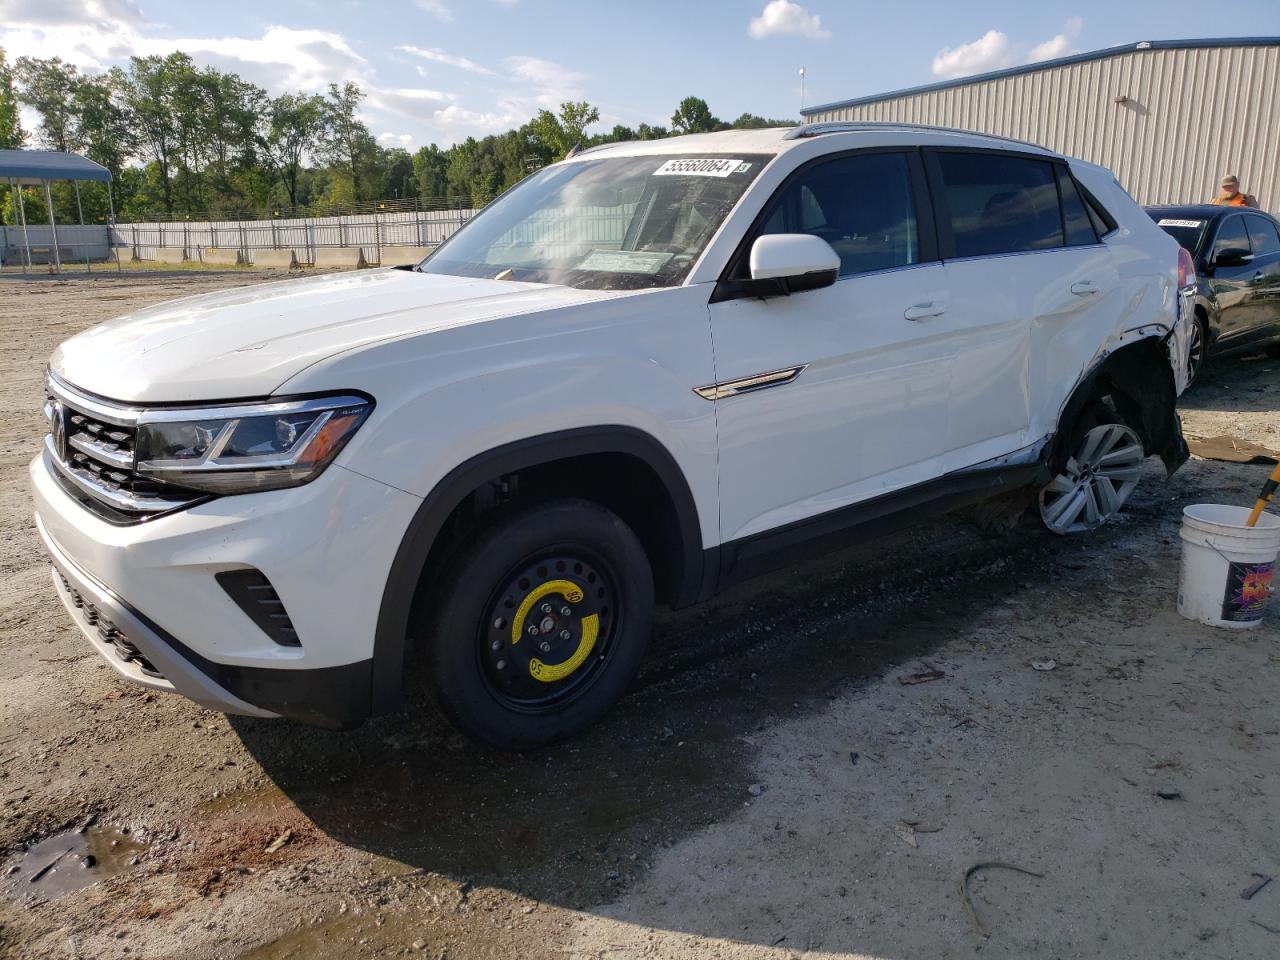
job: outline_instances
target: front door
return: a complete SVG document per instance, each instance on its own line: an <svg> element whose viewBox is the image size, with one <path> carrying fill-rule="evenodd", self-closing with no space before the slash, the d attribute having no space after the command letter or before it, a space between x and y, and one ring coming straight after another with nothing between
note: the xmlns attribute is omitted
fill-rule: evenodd
<svg viewBox="0 0 1280 960"><path fill-rule="evenodd" d="M947 313L946 269L937 261L918 151L863 151L816 160L793 176L770 202L743 250L761 233L809 233L826 239L841 257L840 278L833 286L787 296L730 299L710 304L716 375L722 536L727 542L799 521L936 476L938 458L946 449L954 330ZM745 255L732 275L746 277Z"/></svg>

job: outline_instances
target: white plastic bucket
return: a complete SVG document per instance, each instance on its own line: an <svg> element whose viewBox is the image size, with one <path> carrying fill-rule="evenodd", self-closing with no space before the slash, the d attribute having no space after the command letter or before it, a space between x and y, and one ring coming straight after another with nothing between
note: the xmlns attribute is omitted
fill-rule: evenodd
<svg viewBox="0 0 1280 960"><path fill-rule="evenodd" d="M1215 626L1237 629L1258 627L1276 585L1276 562L1280 547L1280 517L1264 512L1254 527L1246 526L1251 508L1216 504L1197 504L1184 507L1181 531L1182 558L1177 611L1184 617Z"/></svg>

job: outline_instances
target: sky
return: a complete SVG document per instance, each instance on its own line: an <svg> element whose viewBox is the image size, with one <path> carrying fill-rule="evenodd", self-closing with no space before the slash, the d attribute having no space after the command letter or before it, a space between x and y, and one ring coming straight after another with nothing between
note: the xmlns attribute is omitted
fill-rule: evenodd
<svg viewBox="0 0 1280 960"><path fill-rule="evenodd" d="M1230 0L1212 3L1177 0L1070 0L1061 4L998 2L977 4L819 0L430 0L183 0L0 0L0 44L11 63L19 56L61 57L91 74L126 63L129 56L183 50L198 63L236 72L274 93L323 90L329 82L356 81L368 94L362 117L383 145L410 148L502 132L565 100L588 100L601 110L600 129L643 122L666 125L682 97L700 95L725 120L746 112L779 119L798 118L802 95L807 106L883 92L1003 67L1138 41L1203 37L1280 35L1280 1ZM23 124L34 130L35 117L27 114Z"/></svg>

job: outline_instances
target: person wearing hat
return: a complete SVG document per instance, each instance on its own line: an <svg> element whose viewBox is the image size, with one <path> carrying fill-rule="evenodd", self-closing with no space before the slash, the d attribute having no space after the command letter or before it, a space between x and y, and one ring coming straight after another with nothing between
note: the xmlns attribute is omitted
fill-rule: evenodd
<svg viewBox="0 0 1280 960"><path fill-rule="evenodd" d="M1223 205L1257 207L1256 199L1251 195L1241 193L1239 189L1239 181L1237 176L1233 174L1227 174L1221 181L1220 185L1221 189L1219 195L1209 202L1216 205Z"/></svg>

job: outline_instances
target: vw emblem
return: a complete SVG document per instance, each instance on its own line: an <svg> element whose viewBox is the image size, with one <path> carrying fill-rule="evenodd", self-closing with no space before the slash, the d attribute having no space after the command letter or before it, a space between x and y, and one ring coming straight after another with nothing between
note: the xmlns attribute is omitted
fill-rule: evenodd
<svg viewBox="0 0 1280 960"><path fill-rule="evenodd" d="M55 452L59 460L66 462L68 453L66 431L66 421L64 408L61 402L56 398L51 401L50 414L52 440Z"/></svg>

